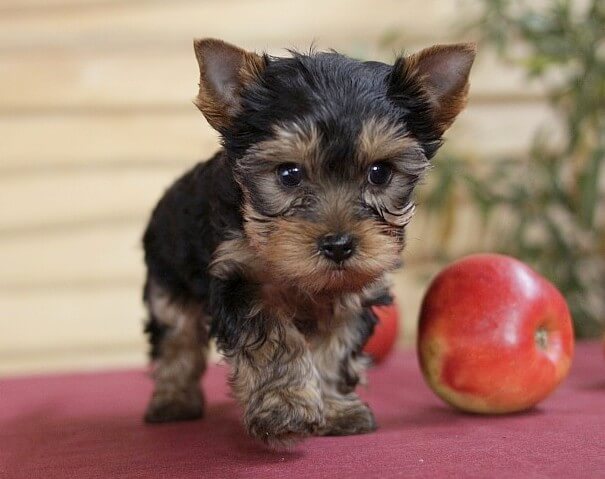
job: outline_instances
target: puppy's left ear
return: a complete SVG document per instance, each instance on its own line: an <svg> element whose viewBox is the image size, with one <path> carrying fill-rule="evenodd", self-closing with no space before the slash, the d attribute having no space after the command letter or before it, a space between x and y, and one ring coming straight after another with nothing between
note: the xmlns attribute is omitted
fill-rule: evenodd
<svg viewBox="0 0 605 479"><path fill-rule="evenodd" d="M241 104L241 93L244 88L259 78L267 63L267 57L249 52L220 40L212 39L195 39L194 48L199 66L200 74L199 91L194 103L198 107L212 127L221 132L228 128L232 119L239 111Z"/></svg>
<svg viewBox="0 0 605 479"><path fill-rule="evenodd" d="M465 108L469 86L468 76L476 54L476 46L473 42L463 44L437 45L423 50L407 57L400 58L394 66L394 72L399 79L399 85L416 86L427 95L431 105L433 119L435 126L441 134L450 127L457 116Z"/></svg>

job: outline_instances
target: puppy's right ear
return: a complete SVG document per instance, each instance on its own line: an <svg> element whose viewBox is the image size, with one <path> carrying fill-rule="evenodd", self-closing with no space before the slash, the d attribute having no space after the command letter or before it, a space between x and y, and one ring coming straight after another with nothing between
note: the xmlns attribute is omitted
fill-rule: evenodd
<svg viewBox="0 0 605 479"><path fill-rule="evenodd" d="M229 127L232 119L238 112L240 108L240 96L244 87L259 78L267 63L267 57L251 53L217 39L195 39L194 48L200 71L199 92L194 102L203 114L212 127L220 132Z"/></svg>

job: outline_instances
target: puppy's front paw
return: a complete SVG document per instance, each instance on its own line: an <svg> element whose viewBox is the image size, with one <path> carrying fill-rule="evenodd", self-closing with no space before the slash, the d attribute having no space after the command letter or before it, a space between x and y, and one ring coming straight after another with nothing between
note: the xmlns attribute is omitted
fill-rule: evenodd
<svg viewBox="0 0 605 479"><path fill-rule="evenodd" d="M306 437L317 434L325 425L321 397L319 391L297 391L282 390L266 393L255 408L254 404L258 401L253 401L248 407L245 418L245 425L250 435L261 440L273 449L289 449Z"/></svg>
<svg viewBox="0 0 605 479"><path fill-rule="evenodd" d="M331 436L362 434L377 430L377 424L370 408L365 404L359 401L350 403L342 402L336 406L332 405L327 415L325 428L321 432L322 435L333 435Z"/></svg>
<svg viewBox="0 0 605 479"><path fill-rule="evenodd" d="M204 407L202 394L196 387L186 391L170 392L155 392L147 408L144 418L145 422L152 423L159 423L176 421L193 420L202 417Z"/></svg>

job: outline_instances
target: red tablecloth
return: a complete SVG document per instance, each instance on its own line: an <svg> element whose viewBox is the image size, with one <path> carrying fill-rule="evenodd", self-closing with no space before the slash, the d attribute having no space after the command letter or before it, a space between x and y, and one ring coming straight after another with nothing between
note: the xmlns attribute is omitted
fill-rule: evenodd
<svg viewBox="0 0 605 479"><path fill-rule="evenodd" d="M5 478L212 478L251 477L266 478L377 477L509 477L513 478L605 477L605 361L600 343L579 344L571 376L554 395L533 411L504 417L481 417L458 413L443 405L423 383L414 355L410 352L394 356L385 364L372 370L369 387L363 394L375 410L380 429L375 433L362 436L323 438L311 438L290 453L272 453L246 437L239 420L239 410L228 396L224 380L226 366L211 367L204 380L209 402L206 418L200 421L155 426L143 425L141 418L152 384L142 371L115 372L18 378L0 381L0 477Z"/></svg>

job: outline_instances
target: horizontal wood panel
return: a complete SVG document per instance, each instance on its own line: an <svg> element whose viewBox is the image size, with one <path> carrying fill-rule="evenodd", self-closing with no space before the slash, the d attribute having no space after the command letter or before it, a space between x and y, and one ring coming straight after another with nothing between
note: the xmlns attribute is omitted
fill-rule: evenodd
<svg viewBox="0 0 605 479"><path fill-rule="evenodd" d="M333 39L346 37L349 43L361 42L367 44L368 40L382 37L387 30L398 29L407 39L433 37L437 30L443 38L464 6L449 1L349 0L336 0L328 2L317 0L251 0L245 1L168 2L111 4L96 9L50 9L42 15L18 12L0 17L0 52L18 49L74 49L85 50L123 48L149 48L150 44L161 48L172 44L190 48L192 37L215 36L239 43L247 47L262 48L287 39L295 45L306 46L310 39L335 43ZM422 11L422 15L409 13Z"/></svg>
<svg viewBox="0 0 605 479"><path fill-rule="evenodd" d="M145 220L141 216L140 221L130 220L115 224L98 224L78 230L62 229L58 232L33 234L22 237L9 237L0 240L0 290L5 289L15 291L20 289L37 288L46 288L51 289L55 286L67 286L77 288L87 284L110 283L114 281L133 277L142 281L143 275L143 262L141 241Z"/></svg>
<svg viewBox="0 0 605 479"><path fill-rule="evenodd" d="M27 115L8 118L0 116L0 155L2 159L0 169L28 169L32 167L71 165L77 168L101 164L113 165L117 162L146 160L152 162L191 161L209 154L218 146L217 135L206 123L201 114L192 104L190 110L175 114L118 113L110 115L100 115L93 113L81 115Z"/></svg>
<svg viewBox="0 0 605 479"><path fill-rule="evenodd" d="M133 110L140 108L152 109L189 108L197 88L198 70L191 46L174 52L155 52L153 47L136 54L130 52L116 51L87 54L76 52L49 55L44 52L34 52L24 55L0 56L0 114L56 110L61 111L88 111L129 108ZM492 54L488 52L480 56L473 70L471 96L475 102L536 100L540 98L541 90L535 82L528 82L520 70L497 62ZM379 51L376 44L369 43L364 57L383 60L389 63L394 59L390 50ZM417 50L422 45L407 45L407 51ZM283 55L283 50L274 52Z"/></svg>
<svg viewBox="0 0 605 479"><path fill-rule="evenodd" d="M8 14L12 13L21 14L43 14L50 9L56 10L68 8L74 8L78 9L85 8L103 8L114 3L150 3L157 0L3 0L0 4L0 13ZM192 1L190 0L172 0L173 2L184 1Z"/></svg>
<svg viewBox="0 0 605 479"><path fill-rule="evenodd" d="M54 290L50 288L46 291L0 293L0 305L2 312L0 319L0 327L3 333L0 337L0 358L4 355L12 355L17 351L43 349L48 350L73 347L77 345L98 348L113 344L143 344L142 325L145 316L141 300L140 288L133 287L108 287L89 290Z"/></svg>
<svg viewBox="0 0 605 479"><path fill-rule="evenodd" d="M84 171L77 170L50 172L5 178L0 192L0 231L0 237L4 234L35 234L46 231L50 228L54 230L97 222L104 223L123 218L147 218L163 191L185 170L180 164L174 164L159 168L129 167L117 170L107 169Z"/></svg>
<svg viewBox="0 0 605 479"><path fill-rule="evenodd" d="M210 156L218 147L217 135L206 123L199 112L192 106L188 111L159 115L141 113L101 115L23 115L9 118L0 116L0 155L2 159L0 170L20 171L40 167L54 167L69 165L79 169L87 166L112 165L133 162L187 163ZM552 114L547 106L539 104L503 104L490 106L475 104L471 99L470 105L446 136L451 147L464 151L488 156L519 153L526 150L537 127L552 119Z"/></svg>
<svg viewBox="0 0 605 479"><path fill-rule="evenodd" d="M430 215L423 209L423 205L419 204L417 208L418 213L408 228L406 239L406 248L404 252L404 259L413 263L425 261L432 261L437 257L447 255L455 257L488 248L493 241L493 237L489 230L484 230L481 217L477 209L460 201L455 207L451 224L446 223L443 219L434 214Z"/></svg>

